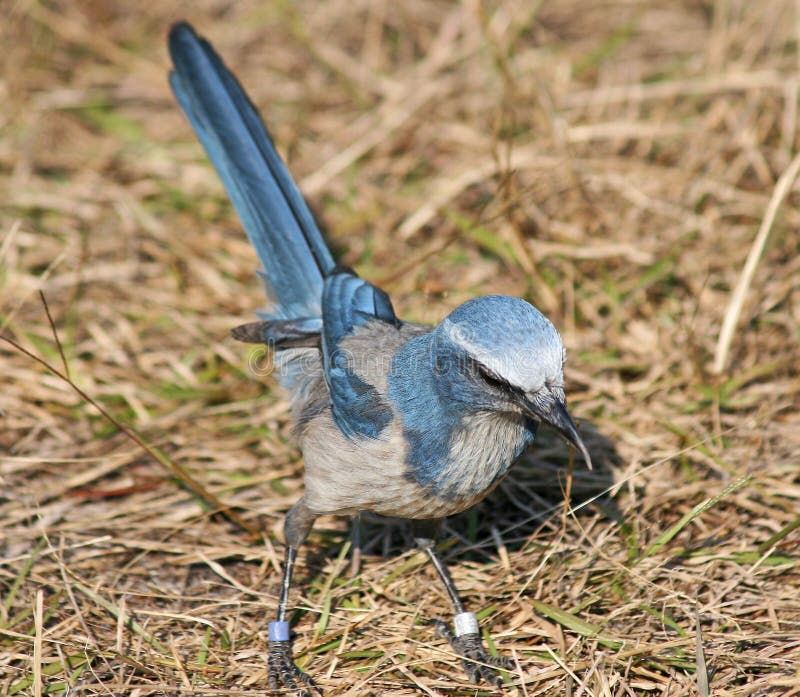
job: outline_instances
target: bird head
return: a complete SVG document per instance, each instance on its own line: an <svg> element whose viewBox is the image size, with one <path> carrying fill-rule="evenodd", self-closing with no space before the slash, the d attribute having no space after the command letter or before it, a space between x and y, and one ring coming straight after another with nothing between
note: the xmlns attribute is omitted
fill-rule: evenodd
<svg viewBox="0 0 800 697"><path fill-rule="evenodd" d="M493 295L474 299L464 303L446 317L434 331L434 369L440 378L438 382L446 397L480 410L517 414L549 425L580 451L589 467L592 463L589 454L566 407L564 388L563 369L566 353L560 336L553 324L538 309L521 299L509 296Z"/></svg>

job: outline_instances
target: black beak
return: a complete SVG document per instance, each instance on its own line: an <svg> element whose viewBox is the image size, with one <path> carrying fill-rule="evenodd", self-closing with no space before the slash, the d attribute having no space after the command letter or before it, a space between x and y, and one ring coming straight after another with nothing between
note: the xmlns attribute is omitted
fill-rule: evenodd
<svg viewBox="0 0 800 697"><path fill-rule="evenodd" d="M559 401L554 399L551 404L550 408L542 409L529 403L529 407L533 415L556 430L565 440L576 448L582 455L588 468L592 470L592 462L588 450L580 436L575 425L564 404Z"/></svg>

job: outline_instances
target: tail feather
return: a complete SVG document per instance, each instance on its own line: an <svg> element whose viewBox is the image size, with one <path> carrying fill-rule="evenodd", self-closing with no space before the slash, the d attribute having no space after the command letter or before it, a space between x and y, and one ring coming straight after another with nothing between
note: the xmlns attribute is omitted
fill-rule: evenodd
<svg viewBox="0 0 800 697"><path fill-rule="evenodd" d="M324 277L334 268L334 262L309 209L277 152L257 112L242 88L207 41L199 37L188 23L177 23L170 30L169 48L175 69L170 75L170 85L220 176L264 269L262 276L269 296L276 305L277 314L286 318L319 316Z"/></svg>
<svg viewBox="0 0 800 697"><path fill-rule="evenodd" d="M313 318L277 319L247 323L234 328L231 333L236 340L248 343L266 344L272 348L278 350L289 348L319 348L321 343L322 317Z"/></svg>

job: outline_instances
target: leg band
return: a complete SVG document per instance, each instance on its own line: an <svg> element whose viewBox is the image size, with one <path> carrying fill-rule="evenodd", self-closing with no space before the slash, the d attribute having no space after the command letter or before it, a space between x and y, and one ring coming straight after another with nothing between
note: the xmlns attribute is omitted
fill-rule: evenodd
<svg viewBox="0 0 800 697"><path fill-rule="evenodd" d="M290 639L290 626L288 622L284 621L270 621L268 624L268 637L270 642L288 642Z"/></svg>
<svg viewBox="0 0 800 697"><path fill-rule="evenodd" d="M455 636L460 637L467 634L480 634L477 618L473 612L462 612L454 616Z"/></svg>

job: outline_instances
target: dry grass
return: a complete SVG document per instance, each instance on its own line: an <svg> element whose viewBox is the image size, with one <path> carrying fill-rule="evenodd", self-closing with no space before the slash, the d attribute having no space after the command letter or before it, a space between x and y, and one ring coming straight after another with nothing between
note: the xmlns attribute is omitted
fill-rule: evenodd
<svg viewBox="0 0 800 697"><path fill-rule="evenodd" d="M800 191L790 175L746 292L722 373L711 370L723 320L775 188L798 148L798 6L788 0L496 3L427 1L125 3L22 0L3 4L0 133L0 324L4 333L60 369L61 360L37 291L45 291L73 381L266 535L262 545L212 509L40 364L3 344L0 449L0 693L7 695L258 695L265 691L265 621L277 600L280 516L300 493L302 462L290 442L285 404L269 380L266 389L248 375L243 348L228 339L228 329L250 318L263 299L253 273L256 262L218 182L166 86L165 30L178 17L190 19L215 42L248 87L345 261L390 291L404 317L431 322L476 293L505 292L529 297L564 330L573 410L582 419L599 470L569 474L566 449L548 434L489 501L449 523L454 576L501 651L519 660L507 692L520 695L800 695L800 576L798 546L800 419ZM449 649L422 621L451 614L430 567L406 546L402 527L366 521L364 573L352 582L346 573L347 521L321 523L300 559L296 650L330 695L474 695Z"/></svg>

